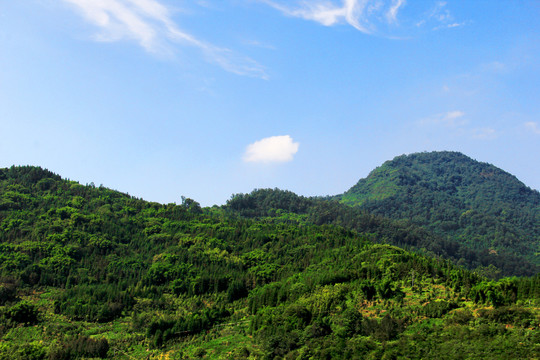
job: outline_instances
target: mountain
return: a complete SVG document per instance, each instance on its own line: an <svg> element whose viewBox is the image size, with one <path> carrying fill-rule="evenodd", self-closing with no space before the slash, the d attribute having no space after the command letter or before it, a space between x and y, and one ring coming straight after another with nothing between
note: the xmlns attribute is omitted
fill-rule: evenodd
<svg viewBox="0 0 540 360"><path fill-rule="evenodd" d="M399 156L377 168L346 192L336 197L341 203L360 208L368 212L393 219L409 221L449 240L455 241L473 250L487 250L495 257L505 253L516 256L529 263L540 265L540 193L527 187L514 176L492 165L476 161L458 152L430 152Z"/></svg>
<svg viewBox="0 0 540 360"><path fill-rule="evenodd" d="M367 214L356 217L362 210L329 201L304 199L288 192L260 191L253 194L259 201L250 200L251 195L235 196L227 207L202 208L193 199L182 199L182 204L161 204L144 201L120 192L66 180L46 169L24 166L0 170L0 359L51 360L93 358L135 359L244 359L463 358L464 353L473 358L539 358L540 276L491 281L440 258L430 258L386 244L380 237L418 237L392 221ZM367 221L366 232L331 223L336 208L344 209L337 221Z"/></svg>
<svg viewBox="0 0 540 360"><path fill-rule="evenodd" d="M224 207L228 214L253 219L278 219L296 221L303 224L330 225L338 226L366 234L370 234L372 241L390 244L426 255L446 259L492 278L499 278L503 276L528 276L535 275L540 271L540 267L516 255L506 252L502 252L495 254L488 248L470 248L458 241L433 232L420 225L415 224L407 220L395 220L379 215L374 215L359 207L352 207L333 200L322 198L308 198L297 195L291 192L277 189L257 189L248 194L235 194Z"/></svg>

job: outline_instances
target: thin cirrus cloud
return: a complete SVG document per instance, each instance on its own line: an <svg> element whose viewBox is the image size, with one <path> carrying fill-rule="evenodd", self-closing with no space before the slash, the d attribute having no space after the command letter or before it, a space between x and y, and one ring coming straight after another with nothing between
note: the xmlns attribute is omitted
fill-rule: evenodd
<svg viewBox="0 0 540 360"><path fill-rule="evenodd" d="M297 4L291 6L291 2L287 2L272 0L258 0L278 10L287 16L296 17L317 22L326 26L331 26L342 23L347 23L363 33L370 34L376 32L376 27L373 23L373 19L385 18L388 24L397 22L397 18L399 11L405 4L405 0L395 0L383 2L379 0L344 0L339 2L335 1L318 0L295 2Z"/></svg>
<svg viewBox="0 0 540 360"><path fill-rule="evenodd" d="M347 24L366 34L375 34L379 33L378 27L392 25L399 25L398 16L406 5L406 0L313 0L309 1L301 0L292 1L280 0L257 0L261 3L267 4L287 16L300 18L317 22L326 26L331 26L339 24ZM419 15L420 19L416 19L415 24L417 28L427 25L433 26L433 30L456 28L465 25L465 23L456 22L447 6L447 1L425 1L424 3L431 8ZM406 19L406 23L413 19Z"/></svg>
<svg viewBox="0 0 540 360"><path fill-rule="evenodd" d="M394 0L392 5L390 7L386 14L387 21L390 23L394 23L397 22L397 17L399 9L405 4L405 0Z"/></svg>
<svg viewBox="0 0 540 360"><path fill-rule="evenodd" d="M479 129L474 129L472 132L472 137L476 139L485 140L495 139L497 136L497 132L495 129L491 128L477 128Z"/></svg>
<svg viewBox="0 0 540 360"><path fill-rule="evenodd" d="M282 136L274 136L262 139L247 146L243 159L245 162L260 163L279 163L292 161L294 156L298 151L299 147L299 143L294 141L289 135L284 135Z"/></svg>
<svg viewBox="0 0 540 360"><path fill-rule="evenodd" d="M468 122L465 118L465 113L459 110L455 110L445 113L436 115L430 118L420 120L418 125L444 125L442 126L453 128L465 125Z"/></svg>
<svg viewBox="0 0 540 360"><path fill-rule="evenodd" d="M422 127L430 127L443 128L446 132L450 131L454 134L461 136L465 136L481 140L491 140L497 138L499 134L495 129L487 127L481 128L473 128L466 117L466 113L460 110L449 111L450 112L443 113L418 121L417 124Z"/></svg>
<svg viewBox="0 0 540 360"><path fill-rule="evenodd" d="M456 22L450 11L448 10L446 1L437 1L434 6L427 14L424 19L423 19L416 24L419 28L420 27L434 21L437 25L432 30L449 29L456 28L466 25L462 22Z"/></svg>
<svg viewBox="0 0 540 360"><path fill-rule="evenodd" d="M532 122L526 122L524 125L527 129L536 134L540 135L540 126L538 123L534 122L530 121Z"/></svg>
<svg viewBox="0 0 540 360"><path fill-rule="evenodd" d="M112 42L127 40L135 41L148 52L156 54L171 53L178 45L191 46L199 49L208 61L218 65L227 71L236 74L266 79L267 75L263 67L255 61L239 54L229 49L219 47L201 40L190 34L180 29L172 19L169 9L156 0L62 0L70 4L83 15L86 20L99 28L101 32L95 36L96 41Z"/></svg>

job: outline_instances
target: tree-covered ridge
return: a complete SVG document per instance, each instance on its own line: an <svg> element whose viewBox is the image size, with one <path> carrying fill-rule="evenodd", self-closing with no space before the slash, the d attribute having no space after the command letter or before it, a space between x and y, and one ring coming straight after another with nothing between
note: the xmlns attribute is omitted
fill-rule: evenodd
<svg viewBox="0 0 540 360"><path fill-rule="evenodd" d="M274 189L259 189L247 194L235 194L224 207L228 213L242 217L260 219L268 217L291 221L292 220L307 224L329 224L336 225L362 233L370 235L373 241L387 243L419 252L426 255L448 259L456 263L495 278L502 276L530 276L538 273L539 267L507 251L499 251L496 255L486 247L471 248L452 238L447 238L409 220L394 220L378 215L370 213L360 207L351 207L334 200L319 198L308 198L297 195L289 191Z"/></svg>
<svg viewBox="0 0 540 360"><path fill-rule="evenodd" d="M193 200L184 198L180 205L150 203L103 187L83 186L36 167L14 167L0 171L0 359L76 359L80 358L151 359L191 359L372 358L391 357L424 358L455 358L456 352L477 357L539 357L540 276L491 281L444 261L428 258L388 245L372 243L379 233L358 231L326 222L332 207L312 222L305 213L284 211L272 204L274 215L249 218L229 209L202 208ZM297 197L287 192L280 207L297 206Z"/></svg>
<svg viewBox="0 0 540 360"><path fill-rule="evenodd" d="M447 238L458 242L472 249L489 249L494 255L502 251L521 257L534 264L540 265L540 193L527 187L513 176L490 164L478 162L462 154L455 152L432 152L399 156L385 163L342 195L336 197L343 203L359 207L373 214L377 214L394 219L405 219Z"/></svg>

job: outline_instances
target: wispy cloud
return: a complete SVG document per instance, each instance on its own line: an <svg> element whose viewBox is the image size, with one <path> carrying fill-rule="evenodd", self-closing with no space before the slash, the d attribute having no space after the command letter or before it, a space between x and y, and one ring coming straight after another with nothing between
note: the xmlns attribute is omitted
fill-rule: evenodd
<svg viewBox="0 0 540 360"><path fill-rule="evenodd" d="M437 1L430 11L428 11L422 20L418 21L416 25L420 27L430 23L433 27L433 31L434 30L457 28L465 25L465 22L457 22L454 18L450 11L447 7L447 1Z"/></svg>
<svg viewBox="0 0 540 360"><path fill-rule="evenodd" d="M460 110L454 110L423 119L417 122L417 125L423 128L433 129L434 128L440 131L457 136L463 137L463 136L475 139L484 140L489 140L497 138L499 134L495 129L488 127L473 127L474 124L470 123L466 116L466 113Z"/></svg>
<svg viewBox="0 0 540 360"><path fill-rule="evenodd" d="M526 122L524 125L528 130L536 134L540 135L540 125L536 122L532 122L532 121L530 122Z"/></svg>
<svg viewBox="0 0 540 360"><path fill-rule="evenodd" d="M376 28L373 19L382 18L386 19L387 23L396 23L399 11L405 4L405 0L394 0L390 1L372 0L353 0L331 1L323 0L301 1L297 1L293 3L274 0L258 0L261 2L267 4L288 16L296 17L317 22L326 26L331 26L342 23L347 23L363 33L370 34L375 32Z"/></svg>
<svg viewBox="0 0 540 360"><path fill-rule="evenodd" d="M472 137L476 139L487 140L493 139L497 137L497 133L495 129L491 128L477 128L472 131Z"/></svg>
<svg viewBox="0 0 540 360"><path fill-rule="evenodd" d="M456 28L466 25L466 23L455 20L445 1L426 1L421 4L427 4L427 10L415 18L406 18L402 21L397 21L401 11L407 4L406 0L294 0L290 1L282 0L255 0L261 3L264 3L278 10L287 16L300 18L317 22L325 26L332 26L340 24L347 24L366 34L376 34L381 35L381 30L391 25L391 31L397 30L396 25L404 23L417 28L429 26L434 30ZM390 38L397 38L390 34L386 34ZM403 37L396 37L402 40Z"/></svg>
<svg viewBox="0 0 540 360"><path fill-rule="evenodd" d="M419 125L428 125L433 124L442 125L446 127L456 127L464 125L467 123L464 112L459 110L455 110L449 112L436 115L432 117L423 119L418 122Z"/></svg>
<svg viewBox="0 0 540 360"><path fill-rule="evenodd" d="M432 29L434 30L449 29L461 27L465 25L464 21L463 23L456 23L444 24L436 26Z"/></svg>
<svg viewBox="0 0 540 360"><path fill-rule="evenodd" d="M405 5L406 1L404 0L394 0L393 3L390 8L386 14L387 21L390 23L394 23L397 22L397 17L399 9L404 5Z"/></svg>
<svg viewBox="0 0 540 360"><path fill-rule="evenodd" d="M96 41L112 42L124 40L135 41L147 51L156 54L171 53L178 45L191 46L197 48L202 52L207 60L220 66L224 69L235 74L263 78L267 77L264 68L255 61L244 56L240 55L229 49L219 47L201 40L179 28L173 20L169 9L156 0L62 0L71 5L82 14L87 21L98 27L100 31L95 37Z"/></svg>
<svg viewBox="0 0 540 360"><path fill-rule="evenodd" d="M480 68L482 71L492 73L504 73L509 71L510 70L508 65L504 63L497 61L493 61L493 62L482 64Z"/></svg>
<svg viewBox="0 0 540 360"><path fill-rule="evenodd" d="M427 17L432 18L434 18L439 21L442 22L453 19L451 15L449 11L446 7L448 2L444 1L438 1L430 12L429 16Z"/></svg>
<svg viewBox="0 0 540 360"><path fill-rule="evenodd" d="M243 41L243 44L250 46L256 47L264 49L273 50L277 50L276 46L258 41L256 40L252 40L248 39Z"/></svg>
<svg viewBox="0 0 540 360"><path fill-rule="evenodd" d="M275 136L262 139L247 146L243 159L246 162L259 162L263 163L278 162L285 162L292 161L299 148L299 143L294 141L288 134L283 136Z"/></svg>
<svg viewBox="0 0 540 360"><path fill-rule="evenodd" d="M451 23L444 26L447 28L453 28L460 27L465 25L465 23Z"/></svg>
<svg viewBox="0 0 540 360"><path fill-rule="evenodd" d="M456 111L452 111L445 114L443 118L443 121L450 122L454 123L456 119L459 119L464 117L465 115L465 113L461 111L457 110Z"/></svg>

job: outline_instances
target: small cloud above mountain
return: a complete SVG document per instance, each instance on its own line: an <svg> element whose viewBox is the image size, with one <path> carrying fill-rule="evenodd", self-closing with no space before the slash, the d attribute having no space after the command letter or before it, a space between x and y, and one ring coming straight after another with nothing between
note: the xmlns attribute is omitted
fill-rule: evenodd
<svg viewBox="0 0 540 360"><path fill-rule="evenodd" d="M297 152L299 148L299 143L294 141L289 135L284 135L282 136L274 136L262 139L247 146L243 159L246 162L265 163L288 162L293 160L293 157Z"/></svg>

